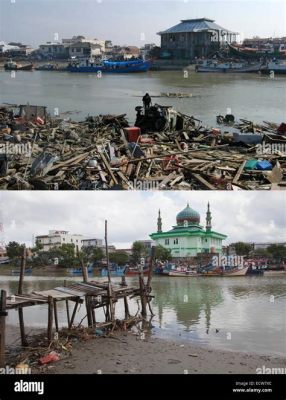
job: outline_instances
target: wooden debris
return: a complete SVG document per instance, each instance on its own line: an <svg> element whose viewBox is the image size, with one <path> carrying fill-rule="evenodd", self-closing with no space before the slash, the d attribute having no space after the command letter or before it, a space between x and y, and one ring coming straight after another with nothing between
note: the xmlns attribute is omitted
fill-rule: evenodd
<svg viewBox="0 0 286 400"><path fill-rule="evenodd" d="M13 154L0 154L0 189L69 190L138 189L145 183L153 182L153 188L164 190L205 190L232 189L239 188L249 190L281 188L285 186L286 151L279 147L271 153L259 153L256 145L243 143L235 141L233 133L239 138L239 133L261 135L262 144L269 145L276 144L282 146L286 143L286 134L278 134L278 124L265 121L260 125L244 119L227 127L225 132L221 129L204 127L201 121L181 113L176 113L181 120L181 128L156 132L151 131L137 137L136 143L129 143L124 130L129 124L124 115L102 115L94 117L90 116L79 122L48 118L43 126L36 122L17 117L14 112L15 106L1 106L0 107L0 147L21 145L23 151ZM254 170L245 170L245 163L250 160L266 160L273 165L273 171ZM279 169L274 166L280 164Z"/></svg>

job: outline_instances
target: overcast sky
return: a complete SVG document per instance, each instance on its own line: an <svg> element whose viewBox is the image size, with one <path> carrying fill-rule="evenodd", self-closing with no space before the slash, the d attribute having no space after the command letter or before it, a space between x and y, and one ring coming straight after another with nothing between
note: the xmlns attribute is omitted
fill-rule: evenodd
<svg viewBox="0 0 286 400"><path fill-rule="evenodd" d="M55 229L67 230L73 233L83 234L87 238L104 238L104 220L108 219L109 235L109 243L114 244L119 248L128 248L136 239L150 239L149 234L156 231L158 209L161 209L163 225L163 230L169 230L176 222L176 214L184 208L188 202L201 216L201 224L205 225L206 202L210 201L213 220L213 229L217 231L228 235L227 243L238 241L263 242L271 241L276 242L286 241L286 205L285 194L279 191L265 192L213 192L209 191L193 192L181 191L171 192L155 191L151 192L141 191L54 192L2 192L0 194L0 203L4 228L4 235L6 243L13 240L31 245L32 235L47 234L48 230Z"/></svg>
<svg viewBox="0 0 286 400"><path fill-rule="evenodd" d="M250 1L244 0L212 1L202 0L198 1L188 0L52 0L0 0L0 40L8 41L20 41L35 47L42 43L54 40L54 34L58 33L60 39L80 34L89 38L110 39L116 44L142 45L151 42L160 43L159 36L155 34L179 23L181 19L185 19L206 17L212 19L225 28L241 33L243 38L257 35L263 37L281 36L286 35L286 2L281 0ZM142 32L146 37L142 40Z"/></svg>

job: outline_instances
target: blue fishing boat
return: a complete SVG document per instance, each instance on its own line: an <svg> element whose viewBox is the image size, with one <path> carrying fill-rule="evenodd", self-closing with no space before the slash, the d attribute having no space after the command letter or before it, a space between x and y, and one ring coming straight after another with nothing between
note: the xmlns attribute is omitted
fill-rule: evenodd
<svg viewBox="0 0 286 400"><path fill-rule="evenodd" d="M14 269L12 270L11 271L11 275L15 276L16 275L20 275L20 269ZM32 268L29 268L25 269L25 275L31 275L32 273Z"/></svg>
<svg viewBox="0 0 286 400"><path fill-rule="evenodd" d="M119 266L115 264L112 264L110 268L111 276L114 277L121 277L125 276L125 274L126 266L122 267ZM106 268L102 268L101 271L101 276L103 277L107 277L108 275L108 269Z"/></svg>
<svg viewBox="0 0 286 400"><path fill-rule="evenodd" d="M151 65L150 61L137 60L121 61L102 61L101 63L97 63L92 60L83 60L79 62L73 62L69 64L66 70L70 72L87 73L100 73L98 72L107 73L127 73L146 72L150 69Z"/></svg>
<svg viewBox="0 0 286 400"><path fill-rule="evenodd" d="M69 271L71 274L76 275L81 275L82 273L82 268L80 267L76 268L70 268ZM90 264L87 268L87 271L90 275L93 271L93 266L91 265Z"/></svg>

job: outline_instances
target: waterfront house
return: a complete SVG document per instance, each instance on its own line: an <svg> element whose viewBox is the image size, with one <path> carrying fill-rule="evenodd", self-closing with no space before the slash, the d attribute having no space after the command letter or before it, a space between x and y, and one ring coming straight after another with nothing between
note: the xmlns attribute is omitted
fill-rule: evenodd
<svg viewBox="0 0 286 400"><path fill-rule="evenodd" d="M213 20L206 18L200 18L196 19L191 19L183 20L178 24L164 31L158 33L161 37L161 58L178 59L192 59L196 57L206 57L219 49L221 45L227 42L231 43L231 42L236 41L237 32L233 32L216 24Z"/></svg>
<svg viewBox="0 0 286 400"><path fill-rule="evenodd" d="M89 239L86 239L82 240L82 247L103 247L103 239L93 238Z"/></svg>
<svg viewBox="0 0 286 400"><path fill-rule="evenodd" d="M43 44L39 46L40 54L45 57L60 59L63 58L68 58L68 47L60 43L47 42L46 44Z"/></svg>
<svg viewBox="0 0 286 400"><path fill-rule="evenodd" d="M206 216L206 225L205 229L200 224L200 214L191 208L188 203L187 207L177 214L176 219L177 224L171 230L163 232L162 227L162 220L160 212L159 213L157 223L157 232L150 235L151 238L159 245L171 250L172 256L175 258L187 258L196 256L201 253L209 253L222 254L222 241L228 237L225 234L219 233L212 229L212 217L209 204L208 204Z"/></svg>

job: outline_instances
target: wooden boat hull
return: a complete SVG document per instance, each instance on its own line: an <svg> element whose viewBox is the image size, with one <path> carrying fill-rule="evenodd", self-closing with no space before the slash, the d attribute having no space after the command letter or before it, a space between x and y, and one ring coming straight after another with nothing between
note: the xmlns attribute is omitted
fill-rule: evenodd
<svg viewBox="0 0 286 400"><path fill-rule="evenodd" d="M251 66L239 68L224 68L212 67L208 67L198 66L196 70L198 72L203 72L208 73L206 72L219 73L257 73L259 72L261 67L260 65L255 65L257 66Z"/></svg>
<svg viewBox="0 0 286 400"><path fill-rule="evenodd" d="M11 273L11 275L18 276L20 275L20 270L12 270ZM31 275L32 273L32 269L29 269L25 270L25 275Z"/></svg>
<svg viewBox="0 0 286 400"><path fill-rule="evenodd" d="M276 270L278 271L272 270L265 270L264 272L264 276L286 276L286 271L284 270Z"/></svg>
<svg viewBox="0 0 286 400"><path fill-rule="evenodd" d="M174 276L183 277L194 277L199 276L199 274L195 272L186 271L186 272L181 271L183 272L177 271L179 272L174 271L170 271L168 274L169 276L176 277Z"/></svg>
<svg viewBox="0 0 286 400"><path fill-rule="evenodd" d="M197 275L201 276L205 276L209 277L214 276L229 277L246 276L248 270L248 266L245 267L240 269L237 268L237 269L221 271L216 270L212 271L208 271L204 273L200 273Z"/></svg>
<svg viewBox="0 0 286 400"><path fill-rule="evenodd" d="M128 271L124 274L127 276L137 276L142 272L138 271ZM143 273L144 276L147 276L149 274L149 270L144 270Z"/></svg>
<svg viewBox="0 0 286 400"><path fill-rule="evenodd" d="M246 59L259 59L264 57L273 58L275 57L281 59L285 59L286 57L286 56L285 52L275 52L271 53L262 51L253 50L241 47L237 47L230 44L228 44L230 54L236 56Z"/></svg>
<svg viewBox="0 0 286 400"><path fill-rule="evenodd" d="M16 67L4 65L4 69L7 71L32 71L33 67L33 66L31 63L30 65L20 66L14 66Z"/></svg>
<svg viewBox="0 0 286 400"><path fill-rule="evenodd" d="M125 271L124 269L122 270L112 270L110 271L111 275L111 277L121 277L125 276ZM104 277L108 277L108 270L106 269L101 269L101 276Z"/></svg>
<svg viewBox="0 0 286 400"><path fill-rule="evenodd" d="M80 269L76 269L73 268L69 269L69 272L74 275L82 275L82 270ZM93 269L88 268L88 271L87 269L88 274L91 274L93 271Z"/></svg>

